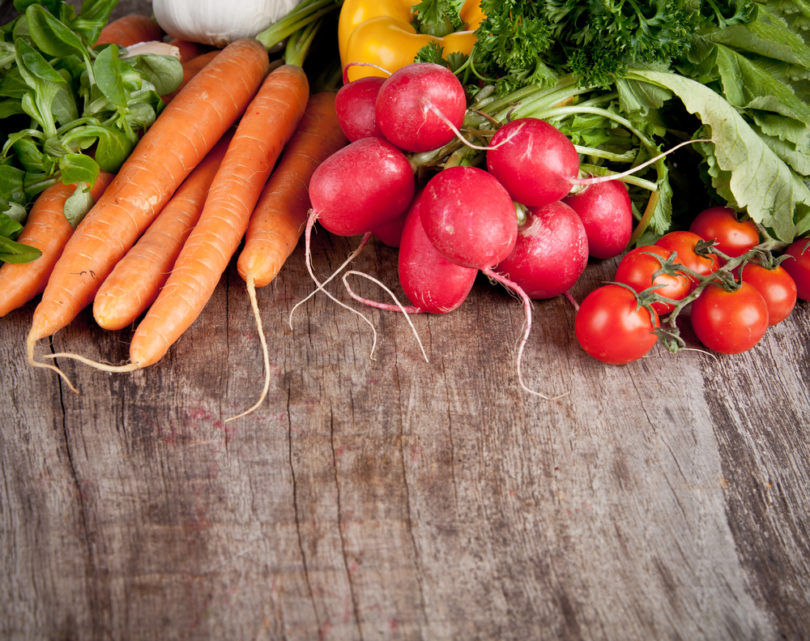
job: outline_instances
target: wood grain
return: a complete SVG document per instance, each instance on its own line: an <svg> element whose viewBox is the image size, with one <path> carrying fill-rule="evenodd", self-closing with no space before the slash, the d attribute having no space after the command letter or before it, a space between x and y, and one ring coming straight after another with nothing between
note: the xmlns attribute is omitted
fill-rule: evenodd
<svg viewBox="0 0 810 641"><path fill-rule="evenodd" d="M228 424L223 419L253 404L262 380L259 343L243 282L231 267L198 320L160 363L136 374L104 374L65 360L59 363L81 390L74 395L52 374L26 365L23 344L34 304L0 320L0 385L5 395L0 414L0 639L270 639L274 640L677 639L716 641L806 639L810 628L810 553L808 546L810 380L808 345L810 314L806 302L745 355L715 357L695 350L672 355L657 347L649 357L623 367L603 366L582 353L573 336L574 309L562 298L534 303L535 325L523 362L529 385L564 397L551 403L520 392L514 372L515 347L524 319L516 299L480 279L467 303L449 316L412 317L430 360L425 362L404 317L363 309L379 335L373 359L369 324L320 295L300 307L288 325L290 309L312 289L299 247L275 282L258 293L271 351L270 396L257 413ZM124 362L131 331L103 332L87 311L40 349L75 352L112 362ZM314 240L315 269L325 276L343 260L358 239L338 239L320 231ZM355 265L394 286L395 251L373 243ZM611 276L614 262L592 263L573 293L577 298ZM373 284L357 281L356 288L371 298L383 297ZM119 12L144 4L120 3Z"/></svg>

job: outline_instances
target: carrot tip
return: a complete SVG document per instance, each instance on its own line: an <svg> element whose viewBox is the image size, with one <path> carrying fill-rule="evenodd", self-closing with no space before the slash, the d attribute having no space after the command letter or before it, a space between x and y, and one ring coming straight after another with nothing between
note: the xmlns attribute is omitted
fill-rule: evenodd
<svg viewBox="0 0 810 641"><path fill-rule="evenodd" d="M248 275L246 282L248 292L261 343L264 366L264 383L262 391L259 398L251 407L236 415L225 419L226 423L243 417L253 412L262 404L266 397L268 392L270 380L270 374L269 353L259 311L255 287L255 283L252 275Z"/></svg>
<svg viewBox="0 0 810 641"><path fill-rule="evenodd" d="M37 342L39 338L32 329L29 333L26 339L26 351L28 363L34 367L49 369L57 373L65 382L69 389L75 393L78 393L78 390L63 371L55 365L41 362L36 360L34 355L36 342Z"/></svg>

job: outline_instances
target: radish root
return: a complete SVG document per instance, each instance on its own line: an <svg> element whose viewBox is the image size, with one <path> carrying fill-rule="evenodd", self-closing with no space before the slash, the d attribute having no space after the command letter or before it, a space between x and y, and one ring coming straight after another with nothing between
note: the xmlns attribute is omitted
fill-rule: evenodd
<svg viewBox="0 0 810 641"><path fill-rule="evenodd" d="M441 111L441 110L428 100L424 100L425 106L432 112L445 124L451 129L459 141L469 148L477 150L486 151L496 149L511 140L513 136L517 134L522 127L522 124L518 126L508 135L501 141L493 145L476 145L465 138L463 134Z"/></svg>
<svg viewBox="0 0 810 641"><path fill-rule="evenodd" d="M364 234L359 245L333 273L321 283L313 272L311 256L311 237L312 229L317 218L317 213L312 212L308 218L305 233L305 261L308 272L317 287L304 298L294 305L290 312L289 319L290 328L292 328L292 317L298 307L314 296L317 292L321 291L337 304L342 307L358 315L368 324L372 331L372 345L369 358L373 359L377 341L377 332L372 322L362 313L336 298L336 297L324 287L343 270L363 249L371 237L370 231Z"/></svg>
<svg viewBox="0 0 810 641"><path fill-rule="evenodd" d="M429 363L429 359L426 352L420 337L410 317L409 313L420 313L421 310L413 306L405 306L401 304L396 296L386 285L376 278L365 273L355 270L350 270L344 274L342 280L347 291L352 298L357 301L367 305L388 311L397 311L403 313L417 341L425 361ZM364 298L358 295L353 291L348 283L348 277L352 275L360 276L367 279L381 287L394 301L395 305L389 305Z"/></svg>
<svg viewBox="0 0 810 641"><path fill-rule="evenodd" d="M551 397L541 393L528 387L524 381L522 373L522 356L530 334L532 322L531 301L528 296L518 284L512 281L503 275L496 272L490 268L485 268L480 271L493 280L499 283L519 296L522 302L525 316L524 331L519 343L516 361L518 380L520 387L525 391L531 394L550 401L556 400L566 395L566 393Z"/></svg>

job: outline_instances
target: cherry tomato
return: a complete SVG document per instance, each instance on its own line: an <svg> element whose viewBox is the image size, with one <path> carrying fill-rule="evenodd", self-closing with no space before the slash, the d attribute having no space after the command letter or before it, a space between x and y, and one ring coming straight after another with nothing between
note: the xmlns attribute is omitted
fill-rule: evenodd
<svg viewBox="0 0 810 641"><path fill-rule="evenodd" d="M718 250L731 257L737 257L755 247L760 241L758 229L752 220L739 220L733 209L726 207L713 207L704 210L697 215L692 222L689 229L706 240L716 240L715 246Z"/></svg>
<svg viewBox="0 0 810 641"><path fill-rule="evenodd" d="M696 244L703 240L699 235L690 231L673 231L662 236L655 244L677 254L675 261L703 276L713 273L720 267L720 258L712 253L706 257L698 255L695 251ZM699 282L690 275L693 289Z"/></svg>
<svg viewBox="0 0 810 641"><path fill-rule="evenodd" d="M789 246L785 253L789 256L780 265L789 273L796 283L798 298L805 301L810 300L810 238L803 238L795 241Z"/></svg>
<svg viewBox="0 0 810 641"><path fill-rule="evenodd" d="M614 280L631 286L635 291L640 292L652 286L656 287L656 293L676 301L683 299L691 290L691 283L688 277L680 271L676 274L661 273L653 278L654 273L661 269L662 264L656 256L664 260L670 257L671 252L659 246L654 245L638 246L626 254L621 260L617 268ZM670 312L676 304L662 301L655 301L652 306L660 316Z"/></svg>
<svg viewBox="0 0 810 641"><path fill-rule="evenodd" d="M797 287L795 282L788 272L780 266L770 269L756 263L746 263L741 272L742 280L754 286L764 299L768 307L769 325L775 325L789 316L795 305L797 298Z"/></svg>
<svg viewBox="0 0 810 641"><path fill-rule="evenodd" d="M657 336L653 331L659 327L659 319L657 313L639 305L635 293L630 289L622 285L608 284L595 289L581 303L575 319L575 334L580 345L589 355L603 362L611 364L624 364L640 358L649 352L657 341Z"/></svg>
<svg viewBox="0 0 810 641"><path fill-rule="evenodd" d="M743 281L737 289L730 291L715 283L709 284L691 305L691 322L697 338L710 350L721 353L732 354L743 352L753 347L764 335L768 326L768 309L765 300L753 285Z"/></svg>

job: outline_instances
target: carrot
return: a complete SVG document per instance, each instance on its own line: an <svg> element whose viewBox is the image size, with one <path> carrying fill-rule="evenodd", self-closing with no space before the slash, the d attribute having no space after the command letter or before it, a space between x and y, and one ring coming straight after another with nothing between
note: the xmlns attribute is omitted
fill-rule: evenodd
<svg viewBox="0 0 810 641"><path fill-rule="evenodd" d="M141 368L157 362L198 316L209 299L242 238L261 191L283 147L292 135L304 111L309 90L306 74L297 65L283 65L270 72L239 124L212 185L202 213L184 246L165 285L135 332L130 347L131 368Z"/></svg>
<svg viewBox="0 0 810 641"><path fill-rule="evenodd" d="M167 103L172 99L187 85L190 80L210 62L221 51L217 50L212 51L201 54L187 61L182 63L183 71L183 78L179 86L171 93L161 97Z"/></svg>
<svg viewBox="0 0 810 641"><path fill-rule="evenodd" d="M265 376L263 389L258 400L251 408L229 420L251 412L263 402L269 387L269 358L254 288L267 286L275 277L298 243L310 209L308 190L309 179L317 166L330 155L348 142L339 125L335 109L335 93L322 91L311 96L298 128L288 144L277 167L263 189L250 220L246 234L244 247L237 261L237 269L246 284L262 345Z"/></svg>
<svg viewBox="0 0 810 641"><path fill-rule="evenodd" d="M43 291L54 265L61 254L64 246L68 239L73 233L73 228L64 214L65 203L77 188L76 184L66 184L57 182L39 195L29 213L26 223L17 240L22 243L35 247L42 252L38 258L28 263L20 264L4 263L0 269L0 291L4 292L0 305L0 317L23 305ZM105 172L101 172L90 190L91 197L96 201L112 180L113 175Z"/></svg>
<svg viewBox="0 0 810 641"><path fill-rule="evenodd" d="M129 14L111 21L104 26L96 43L96 47L105 44L115 44L125 47L141 42L162 40L164 33L162 29L152 17L140 14Z"/></svg>
<svg viewBox="0 0 810 641"><path fill-rule="evenodd" d="M117 264L98 290L93 303L93 311L96 322L103 328L110 330L122 329L142 314L155 299L184 243L201 213L210 185L219 167L231 136L227 133L182 184L143 235Z"/></svg>
<svg viewBox="0 0 810 641"><path fill-rule="evenodd" d="M242 113L266 75L269 65L267 50L254 39L243 39L231 43L172 100L139 142L109 187L72 235L54 269L34 314L32 325L26 340L29 363L37 365L33 357L35 343L64 327L92 300L100 284L166 203L174 192Z"/></svg>

